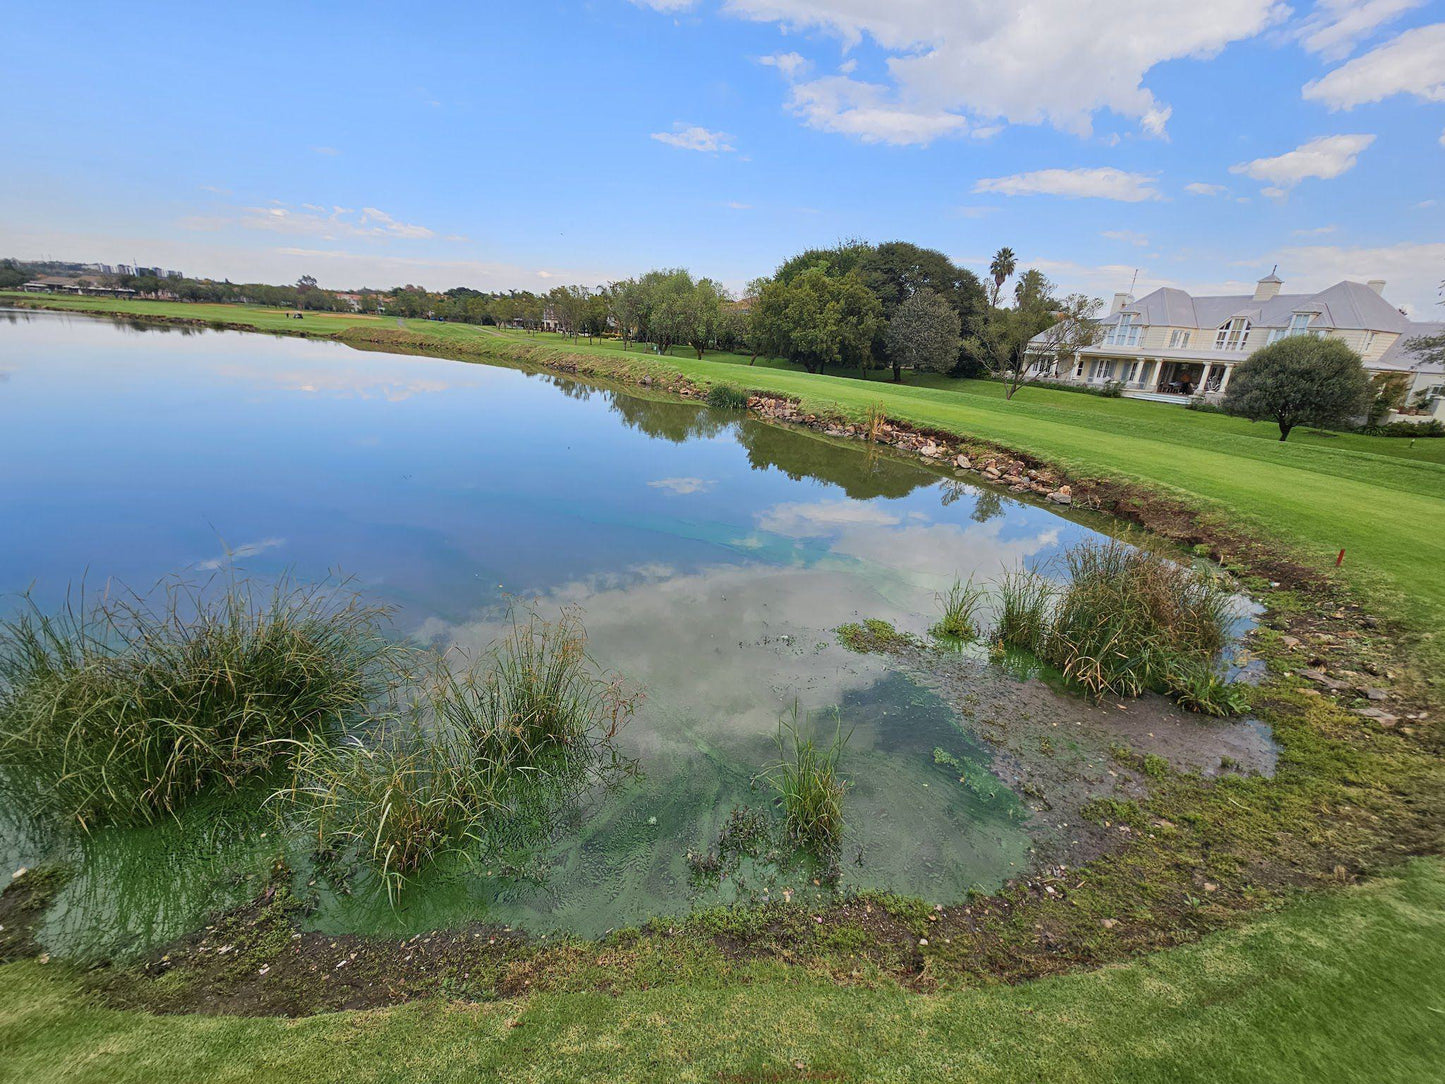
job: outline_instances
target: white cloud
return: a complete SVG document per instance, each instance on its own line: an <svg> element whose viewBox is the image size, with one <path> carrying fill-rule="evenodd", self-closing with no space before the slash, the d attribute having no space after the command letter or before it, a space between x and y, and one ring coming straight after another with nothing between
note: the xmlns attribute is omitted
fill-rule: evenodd
<svg viewBox="0 0 1445 1084"><path fill-rule="evenodd" d="M1304 99L1321 102L1336 110L1379 101L1398 94L1409 94L1427 102L1445 102L1445 22L1408 30L1386 43L1305 85L1302 91Z"/></svg>
<svg viewBox="0 0 1445 1084"><path fill-rule="evenodd" d="M192 216L182 222L187 229L198 231L216 230L234 226L277 233L316 237L326 240L345 238L411 239L431 239L436 235L429 227L402 222L375 207L367 207L358 212L337 206L328 210L320 205L307 203L296 209L273 200L267 207L239 207L234 215Z"/></svg>
<svg viewBox="0 0 1445 1084"><path fill-rule="evenodd" d="M1307 51L1319 54L1328 60L1339 60L1351 53L1356 44L1381 26L1422 5L1425 0L1319 0L1314 9L1298 26L1295 35Z"/></svg>
<svg viewBox="0 0 1445 1084"><path fill-rule="evenodd" d="M341 152L337 149L330 146L314 146L311 148L314 153L325 156L338 156Z"/></svg>
<svg viewBox="0 0 1445 1084"><path fill-rule="evenodd" d="M211 571L229 567L237 558L242 559L257 555L268 550L286 545L286 539L274 537L242 544L234 548L226 548L224 555L198 562L195 566L196 570Z"/></svg>
<svg viewBox="0 0 1445 1084"><path fill-rule="evenodd" d="M1442 130L1442 133L1439 139L1439 143L1440 143L1442 147L1445 147L1445 130Z"/></svg>
<svg viewBox="0 0 1445 1084"><path fill-rule="evenodd" d="M1401 242L1392 245L1369 247L1349 247L1329 245L1305 245L1284 247L1259 258L1254 264L1260 266L1278 262L1288 290L1317 290L1344 279L1363 283L1375 278L1387 280L1386 298L1393 303L1404 307L1419 319L1432 319L1431 313L1440 311L1435 305L1441 269L1445 264L1445 242Z"/></svg>
<svg viewBox="0 0 1445 1084"><path fill-rule="evenodd" d="M846 134L870 143L880 142L895 145L927 145L937 138L965 134L969 124L963 116L943 110L911 108L895 101L886 86L836 75L792 86L789 109L811 127L824 131Z"/></svg>
<svg viewBox="0 0 1445 1084"><path fill-rule="evenodd" d="M1374 142L1376 137L1371 134L1344 134L1317 138L1281 155L1256 159L1230 167L1230 172L1270 183L1263 191L1266 196L1279 197L1306 178L1333 179L1354 167L1360 154Z"/></svg>
<svg viewBox="0 0 1445 1084"><path fill-rule="evenodd" d="M1124 229L1102 231L1100 236L1109 239L1140 247L1148 246L1149 242L1148 237L1136 231Z"/></svg>
<svg viewBox="0 0 1445 1084"><path fill-rule="evenodd" d="M1327 235L1336 232L1338 227L1335 225L1325 225L1311 228L1296 229L1292 231L1293 235L1301 237L1316 236Z"/></svg>
<svg viewBox="0 0 1445 1084"><path fill-rule="evenodd" d="M650 134L652 139L680 149L707 153L732 152L736 149L729 141L733 138L726 133L715 131L699 126L687 126L678 121L671 132L658 132Z"/></svg>
<svg viewBox="0 0 1445 1084"><path fill-rule="evenodd" d="M1057 195L1073 198L1099 198L1127 202L1138 202L1163 199L1154 185L1156 180L1149 175L1127 172L1111 167L1071 169L1048 169L995 178L980 179L974 186L974 192L993 192L1011 196L1039 194Z"/></svg>
<svg viewBox="0 0 1445 1084"><path fill-rule="evenodd" d="M715 485L715 481L694 477L672 477L647 482L649 487L660 489L671 495L678 496L706 492Z"/></svg>
<svg viewBox="0 0 1445 1084"><path fill-rule="evenodd" d="M726 205L729 209L738 210L749 210L753 209L753 205L739 201L727 201Z"/></svg>
<svg viewBox="0 0 1445 1084"><path fill-rule="evenodd" d="M895 514L871 503L836 500L824 500L816 502L787 502L776 504L765 511L757 514L758 525L764 530L797 538L819 537L841 531L863 527L894 527L903 521Z"/></svg>
<svg viewBox="0 0 1445 1084"><path fill-rule="evenodd" d="M697 0L630 0L634 5L665 13L678 13L691 9Z"/></svg>
<svg viewBox="0 0 1445 1084"><path fill-rule="evenodd" d="M1206 5L1193 0L1156 0L1142 16L1136 0L1039 0L1016 6L945 0L726 0L723 10L738 16L797 29L820 29L838 35L849 48L870 36L888 55L891 111L853 116L851 124L828 127L861 137L868 131L875 141L898 142L899 112L931 119L924 131L944 126L939 115L958 114L959 128L971 118L1031 124L1046 123L1081 136L1091 133L1093 113L1104 109L1134 120L1146 134L1162 135L1171 110L1144 85L1145 74L1163 61L1211 57L1232 42L1250 39L1280 21L1289 9L1278 0L1220 0ZM874 118L880 128L866 126Z"/></svg>
<svg viewBox="0 0 1445 1084"><path fill-rule="evenodd" d="M1224 185L1200 182L1193 182L1183 186L1186 192L1194 195L1207 196L1213 196L1225 194L1228 190Z"/></svg>
<svg viewBox="0 0 1445 1084"><path fill-rule="evenodd" d="M759 64L776 68L782 75L790 81L794 80L806 72L810 66L810 62L798 53L794 51L786 53L763 56L756 58Z"/></svg>

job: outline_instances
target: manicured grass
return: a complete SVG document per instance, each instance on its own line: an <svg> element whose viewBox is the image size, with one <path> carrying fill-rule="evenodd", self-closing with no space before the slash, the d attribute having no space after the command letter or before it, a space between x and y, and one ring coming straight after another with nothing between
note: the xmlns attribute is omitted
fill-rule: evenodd
<svg viewBox="0 0 1445 1084"><path fill-rule="evenodd" d="M77 980L54 964L16 963L0 967L0 1082L60 1082L321 1081L774 1081L1086 1081L1415 1082L1439 1079L1445 1055L1445 865L1420 859L1390 878L1306 902L1199 943L1086 974L927 996L891 987L843 988L773 964L754 964L750 984L680 990L669 986L625 993L549 994L482 1004L424 1002L388 1009L298 1019L159 1016L94 1008L81 997Z"/></svg>

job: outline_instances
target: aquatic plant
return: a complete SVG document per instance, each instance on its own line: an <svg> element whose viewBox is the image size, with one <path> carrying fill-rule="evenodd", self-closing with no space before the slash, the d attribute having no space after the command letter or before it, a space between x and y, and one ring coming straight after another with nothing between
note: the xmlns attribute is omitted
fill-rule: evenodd
<svg viewBox="0 0 1445 1084"><path fill-rule="evenodd" d="M301 587L284 579L265 592L234 578L200 584L174 579L163 581L146 597L123 592L64 606L57 615L45 615L27 596L16 616L0 624L0 777L29 793L29 811L91 827L105 823L142 823L176 811L190 798L211 788L232 788L285 764L296 741L328 740L364 715L372 699L388 687L393 646L378 632L384 609L363 605L342 586Z"/></svg>
<svg viewBox="0 0 1445 1084"><path fill-rule="evenodd" d="M565 610L556 622L509 614L510 631L476 662L440 657L421 661L395 689L394 704L341 744L316 740L300 743L295 784L280 793L327 847L353 848L359 858L379 872L395 897L408 877L445 855L482 843L494 850L532 846L549 838L560 819L591 784L611 784L633 768L617 755L614 740L638 703L616 678L600 673L586 652L585 633L576 610Z"/></svg>
<svg viewBox="0 0 1445 1084"><path fill-rule="evenodd" d="M1054 587L1048 580L1035 573L1020 569L1005 574L999 581L999 614L993 638L1000 644L1042 657L1048 642Z"/></svg>
<svg viewBox="0 0 1445 1084"><path fill-rule="evenodd" d="M1241 714L1248 709L1248 700L1244 690L1236 683L1229 682L1214 670L1202 665L1181 664L1170 668L1165 674L1164 683L1166 692L1184 709L1198 713L1218 717L1223 717Z"/></svg>
<svg viewBox="0 0 1445 1084"><path fill-rule="evenodd" d="M739 410L746 409L749 397L747 391L734 385L723 383L713 383L708 389L706 396L706 402L714 408Z"/></svg>
<svg viewBox="0 0 1445 1084"><path fill-rule="evenodd" d="M869 618L860 623L849 623L839 626L836 631L840 643L848 649L861 654L899 650L916 642L909 634L900 632L890 623L881 619Z"/></svg>
<svg viewBox="0 0 1445 1084"><path fill-rule="evenodd" d="M1066 550L1062 558L1070 574L1053 609L1044 657L1097 697L1107 693L1132 696L1163 687L1170 670L1186 663L1209 665L1227 641L1228 596L1211 573L1176 563L1155 548L1111 540L1082 542Z"/></svg>
<svg viewBox="0 0 1445 1084"><path fill-rule="evenodd" d="M843 802L846 786L838 771L841 755L851 735L842 732L841 719L835 712L835 732L827 746L820 745L815 736L801 734L798 725L798 709L795 703L791 720L781 720L775 738L780 761L762 774L776 789L784 815L787 834L794 843L823 860L835 862L844 835Z"/></svg>
<svg viewBox="0 0 1445 1084"><path fill-rule="evenodd" d="M975 584L972 579L961 581L956 577L947 592L935 595L935 601L941 605L942 616L932 629L935 636L950 637L959 640L972 640L980 633L976 618L988 592L983 587Z"/></svg>

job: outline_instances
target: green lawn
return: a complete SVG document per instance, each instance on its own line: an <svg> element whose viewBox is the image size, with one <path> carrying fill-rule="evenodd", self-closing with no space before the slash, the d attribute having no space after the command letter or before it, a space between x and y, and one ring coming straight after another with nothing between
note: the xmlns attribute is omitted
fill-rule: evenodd
<svg viewBox="0 0 1445 1084"><path fill-rule="evenodd" d="M156 1016L94 1008L79 995L77 981L56 966L25 962L0 967L0 1081L164 1084L197 1081L478 1081L1050 1081L1425 1082L1445 1078L1445 865L1420 859L1392 878L1294 905L1235 931L1092 973L927 996L893 988L843 988L776 965L758 964L746 985L591 994L550 994L477 1005L436 1002L299 1019Z"/></svg>

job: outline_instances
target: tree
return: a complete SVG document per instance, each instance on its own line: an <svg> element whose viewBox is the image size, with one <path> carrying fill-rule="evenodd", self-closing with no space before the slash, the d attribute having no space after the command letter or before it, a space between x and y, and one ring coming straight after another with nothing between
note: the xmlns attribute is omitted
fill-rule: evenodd
<svg viewBox="0 0 1445 1084"><path fill-rule="evenodd" d="M975 273L954 264L944 253L902 241L893 241L881 244L869 250L860 261L859 272L863 282L880 299L884 319L890 321L903 303L919 290L930 289L950 305L960 321L960 335L977 336L987 321L987 296ZM875 349L881 357L886 354L886 342L875 342Z"/></svg>
<svg viewBox="0 0 1445 1084"><path fill-rule="evenodd" d="M698 359L702 359L706 349L714 344L722 322L722 304L730 299L725 288L712 280L704 278L697 281L689 293L683 297L679 320L685 327L682 337L696 350Z"/></svg>
<svg viewBox="0 0 1445 1084"><path fill-rule="evenodd" d="M990 372L1006 383L1005 398L1010 401L1020 388L1056 370L1063 361L1070 359L1081 349L1093 344L1099 337L1098 313L1102 307L1102 300L1077 293L1057 301L1046 298L1008 310L999 310L991 327L991 337L984 350Z"/></svg>
<svg viewBox="0 0 1445 1084"><path fill-rule="evenodd" d="M917 370L946 372L956 364L960 343L960 322L955 310L938 294L927 287L916 291L899 306L887 326L885 336L887 355L892 365L894 382L901 382L901 369L905 364Z"/></svg>
<svg viewBox="0 0 1445 1084"><path fill-rule="evenodd" d="M1016 255L1011 248L1005 246L999 249L991 261L989 270L994 283L991 300L992 306L997 307L1004 283L1015 271L1017 263Z"/></svg>
<svg viewBox="0 0 1445 1084"><path fill-rule="evenodd" d="M881 318L881 305L876 296L864 286L856 273L832 278L824 266L813 266L788 280L773 279L761 288L754 310L755 349L802 364L809 373L820 373L826 364L866 364L870 358L872 342Z"/></svg>
<svg viewBox="0 0 1445 1084"><path fill-rule="evenodd" d="M1295 334L1254 352L1232 375L1222 404L1224 411L1253 421L1272 420L1278 424L1282 443L1296 425L1323 426L1342 425L1368 412L1372 391L1358 354L1340 340Z"/></svg>
<svg viewBox="0 0 1445 1084"><path fill-rule="evenodd" d="M1015 285L1014 292L1015 305L1020 308L1035 305L1047 307L1057 307L1052 298L1054 286L1041 271L1032 268L1025 271Z"/></svg>

